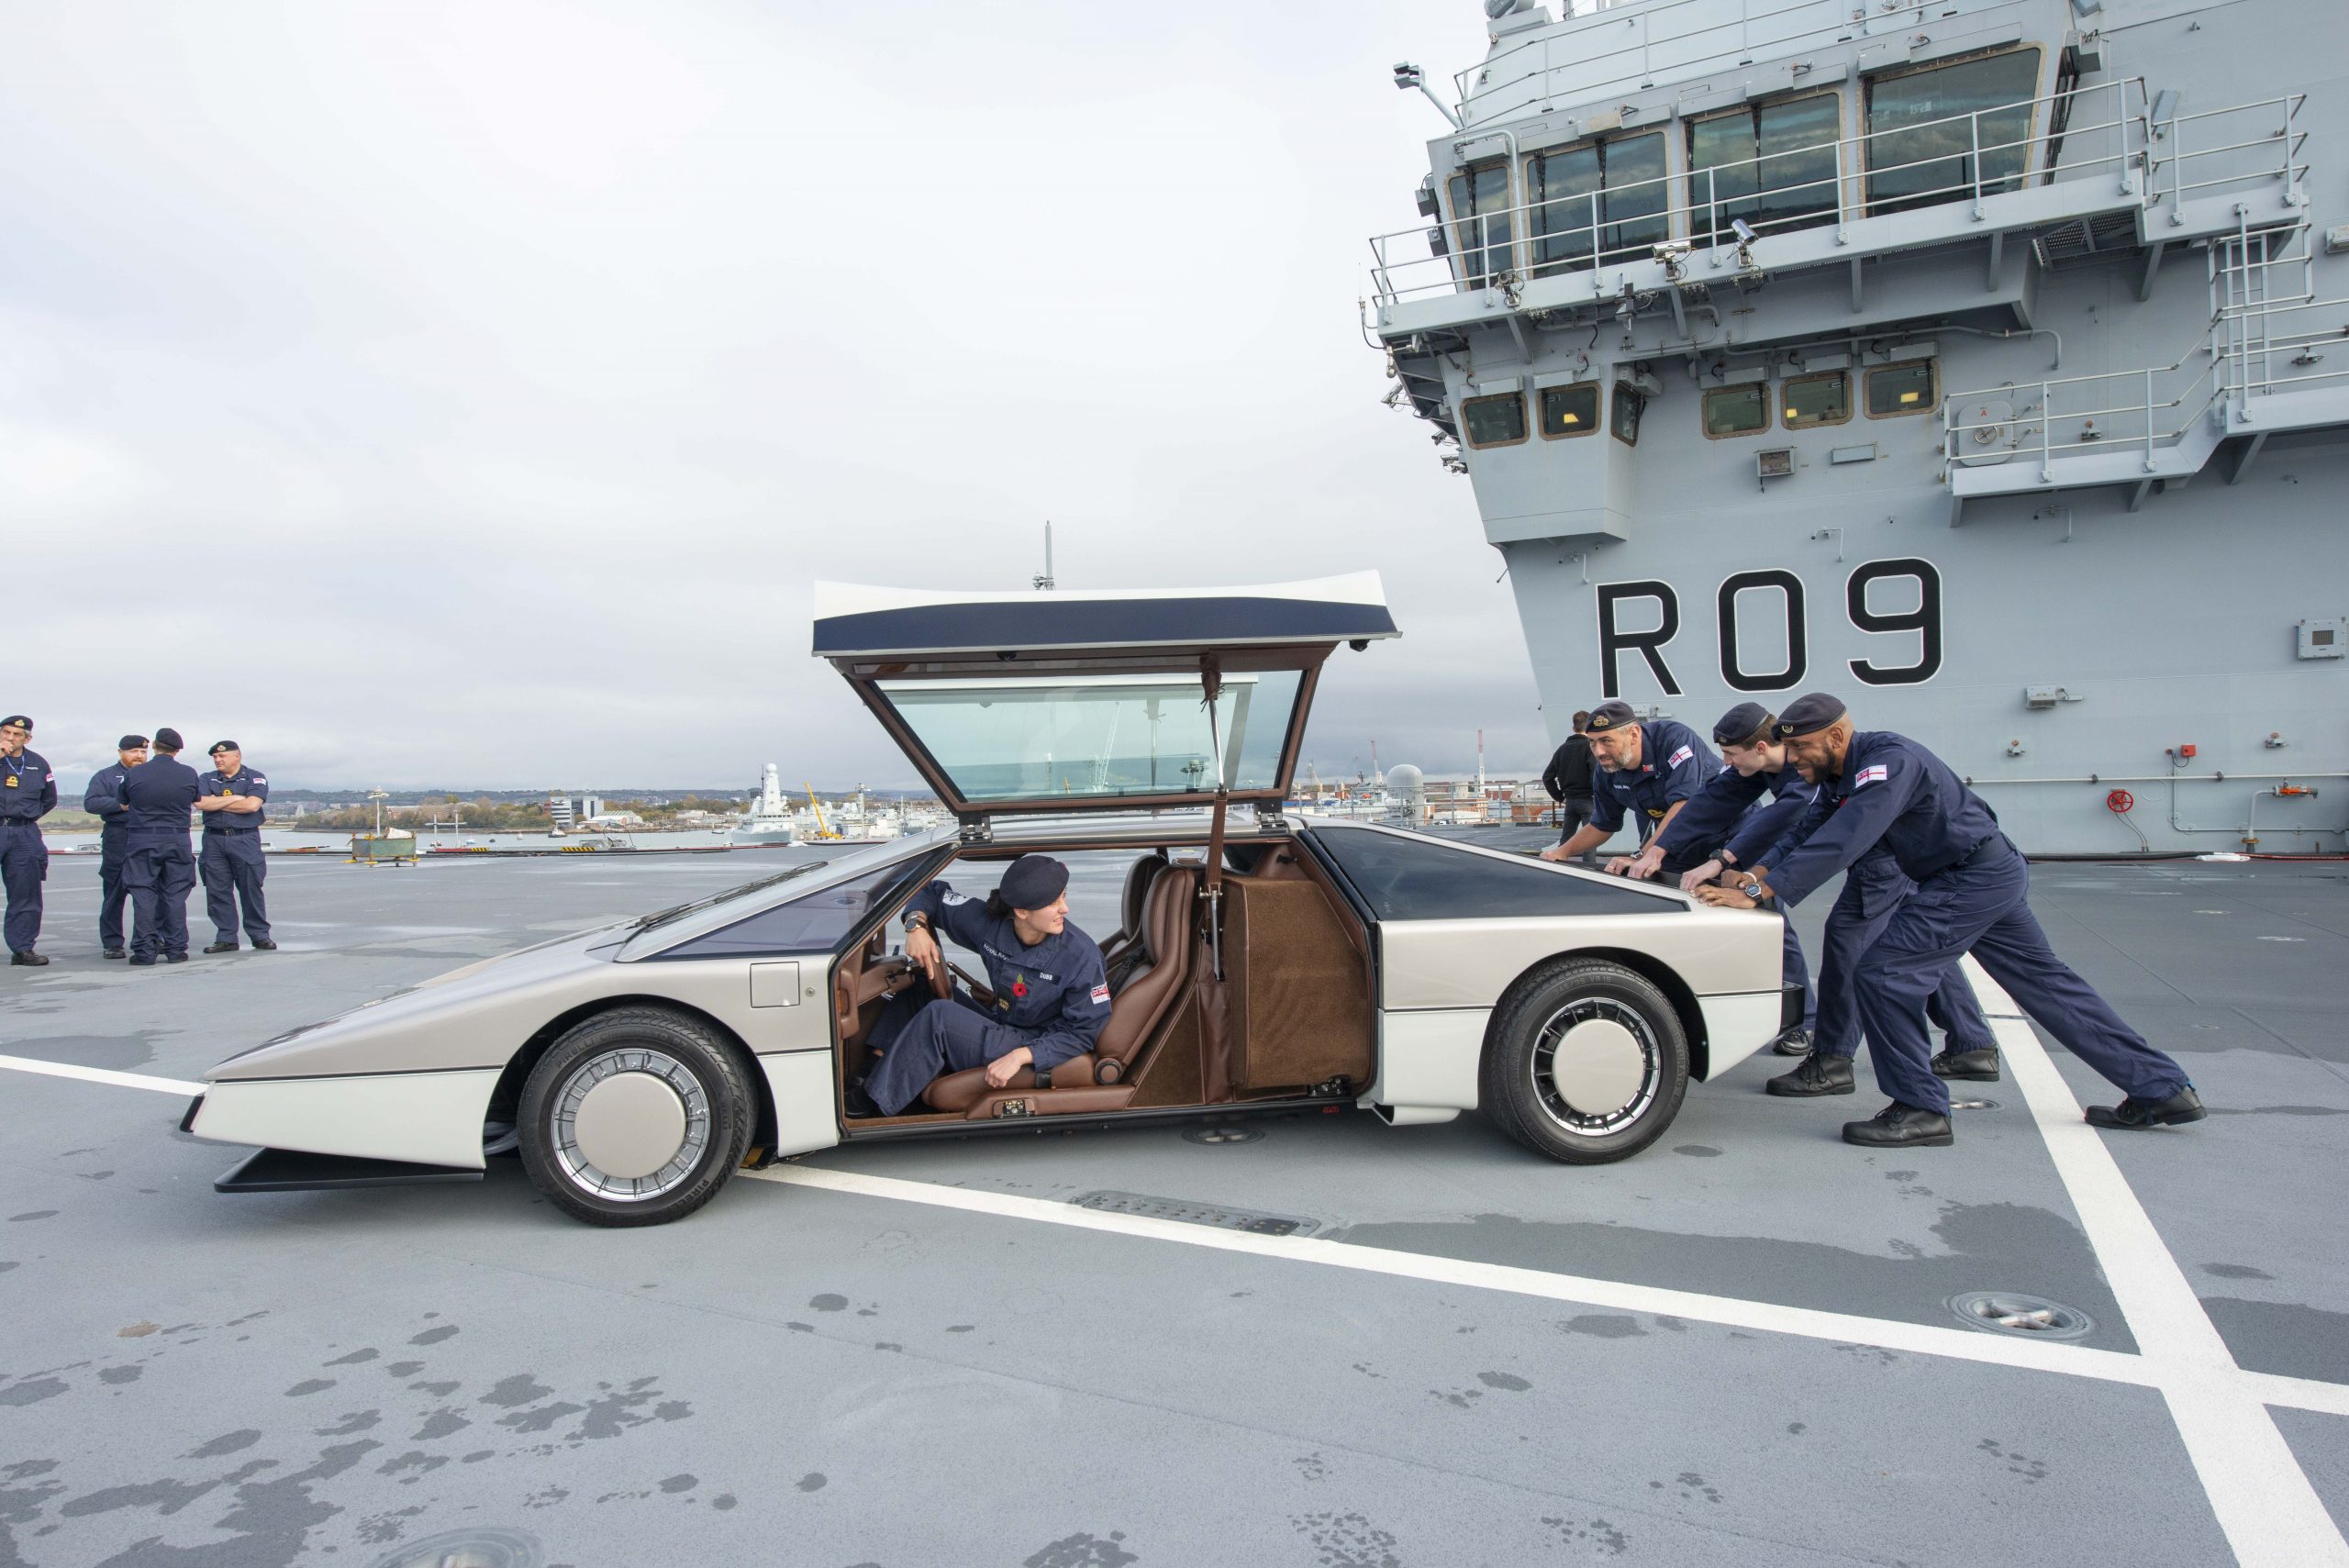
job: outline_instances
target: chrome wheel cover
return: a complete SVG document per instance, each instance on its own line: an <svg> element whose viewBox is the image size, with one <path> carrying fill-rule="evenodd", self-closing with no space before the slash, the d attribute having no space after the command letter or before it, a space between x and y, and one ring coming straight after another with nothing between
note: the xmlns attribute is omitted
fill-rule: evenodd
<svg viewBox="0 0 2349 1568"><path fill-rule="evenodd" d="M617 1049L600 1052L575 1066L554 1095L550 1131L555 1163L579 1191L615 1203L642 1202L662 1196L685 1183L700 1164L709 1140L710 1112L707 1095L698 1078L676 1058L650 1049ZM682 1111L682 1136L675 1151L655 1169L641 1176L618 1176L598 1169L582 1148L579 1124L582 1106L596 1091L625 1074L640 1074L672 1094Z"/></svg>
<svg viewBox="0 0 2349 1568"><path fill-rule="evenodd" d="M1617 1133L1637 1122L1655 1102L1663 1083L1663 1053L1652 1026L1637 1008L1609 996L1586 996L1573 1000L1553 1013L1539 1029L1529 1062L1531 1085L1536 1101L1553 1126L1575 1137L1598 1139Z"/></svg>

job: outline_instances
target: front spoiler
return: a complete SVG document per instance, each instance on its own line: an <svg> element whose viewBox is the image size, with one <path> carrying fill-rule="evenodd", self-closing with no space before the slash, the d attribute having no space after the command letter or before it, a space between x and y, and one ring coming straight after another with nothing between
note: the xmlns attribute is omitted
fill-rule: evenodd
<svg viewBox="0 0 2349 1568"><path fill-rule="evenodd" d="M478 1182L484 1178L481 1170L262 1148L216 1180L214 1186L218 1193L277 1192L342 1189L456 1182Z"/></svg>

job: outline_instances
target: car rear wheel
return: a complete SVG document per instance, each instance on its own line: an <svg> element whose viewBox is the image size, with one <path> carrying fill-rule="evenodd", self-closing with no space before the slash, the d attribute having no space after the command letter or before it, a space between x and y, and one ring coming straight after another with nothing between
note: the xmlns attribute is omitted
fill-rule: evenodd
<svg viewBox="0 0 2349 1568"><path fill-rule="evenodd" d="M1497 1010L1483 1062L1479 1101L1488 1116L1520 1142L1553 1159L1572 1163L1599 1163L1628 1158L1659 1138L1677 1114L1687 1088L1688 1048L1679 1016L1655 983L1624 965L1605 960L1576 959L1559 962L1520 984Z"/></svg>
<svg viewBox="0 0 2349 1568"><path fill-rule="evenodd" d="M683 1218L706 1203L732 1173L743 1156L754 1122L749 1088L735 1055L707 1025L681 1013L652 1007L629 1007L597 1015L564 1033L533 1068L525 1084L518 1110L522 1158L531 1181L555 1206L593 1225L621 1227L658 1224Z"/></svg>

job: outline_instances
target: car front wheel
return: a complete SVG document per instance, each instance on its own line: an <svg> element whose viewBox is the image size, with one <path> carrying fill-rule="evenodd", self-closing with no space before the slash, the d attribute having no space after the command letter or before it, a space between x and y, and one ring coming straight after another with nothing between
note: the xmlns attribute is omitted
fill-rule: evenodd
<svg viewBox="0 0 2349 1568"><path fill-rule="evenodd" d="M1688 1056L1687 1038L1676 1010L1653 981L1624 965L1602 959L1573 959L1554 963L1517 986L1496 1013L1483 1063L1480 1100L1485 1111L1516 1140L1553 1159L1572 1163L1601 1163L1627 1158L1654 1141L1673 1121L1686 1094Z"/></svg>
<svg viewBox="0 0 2349 1568"><path fill-rule="evenodd" d="M683 1218L710 1199L741 1161L754 1123L750 1093L735 1057L707 1024L683 1014L652 1007L629 1007L596 1015L565 1032L536 1064L526 1082L519 1106L520 1149L530 1180L557 1207L589 1224L619 1227L658 1224Z"/></svg>

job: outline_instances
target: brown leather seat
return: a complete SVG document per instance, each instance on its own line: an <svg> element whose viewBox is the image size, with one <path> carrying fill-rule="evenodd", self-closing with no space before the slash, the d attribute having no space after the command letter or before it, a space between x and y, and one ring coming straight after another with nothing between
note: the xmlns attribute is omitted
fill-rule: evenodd
<svg viewBox="0 0 2349 1568"><path fill-rule="evenodd" d="M1139 857L1129 869L1121 896L1119 929L1102 943L1105 965L1113 992L1121 988L1141 964L1148 962L1143 938L1147 918L1148 895L1158 873L1168 863L1165 852L1160 850Z"/></svg>
<svg viewBox="0 0 2349 1568"><path fill-rule="evenodd" d="M1097 1037L1095 1051L1051 1069L1051 1085L1040 1095L1120 1083L1188 978L1192 917L1198 883L1197 870L1190 866L1160 866L1151 881L1140 935L1147 967L1138 967L1113 996L1111 1016ZM941 1111L967 1111L988 1095L1037 1089L1034 1071L1023 1067L1000 1092L987 1084L984 1067L941 1075L924 1090L924 1103Z"/></svg>

